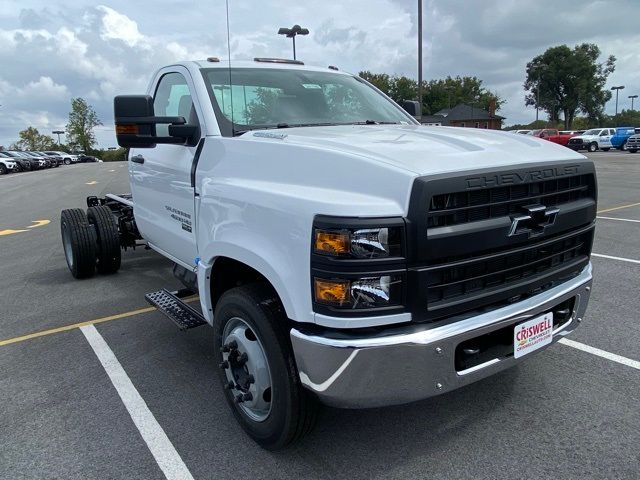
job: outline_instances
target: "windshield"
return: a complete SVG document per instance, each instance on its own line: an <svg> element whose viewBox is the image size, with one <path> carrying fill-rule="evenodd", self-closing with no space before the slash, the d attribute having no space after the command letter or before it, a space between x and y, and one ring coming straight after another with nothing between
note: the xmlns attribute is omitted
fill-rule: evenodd
<svg viewBox="0 0 640 480"><path fill-rule="evenodd" d="M591 130L587 130L583 135L599 135L601 129L589 129Z"/></svg>
<svg viewBox="0 0 640 480"><path fill-rule="evenodd" d="M294 126L308 126L362 123L413 123L411 117L364 82L350 75L305 70L253 68L231 68L232 88L229 84L229 69L203 69L203 73L216 114L221 118L221 127L226 127L226 134L230 134L232 121L234 133L263 128L282 128Z"/></svg>

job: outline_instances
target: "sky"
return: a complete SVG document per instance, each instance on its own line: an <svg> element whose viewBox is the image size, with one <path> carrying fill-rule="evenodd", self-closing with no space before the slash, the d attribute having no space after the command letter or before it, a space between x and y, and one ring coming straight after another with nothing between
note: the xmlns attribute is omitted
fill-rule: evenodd
<svg viewBox="0 0 640 480"><path fill-rule="evenodd" d="M84 97L95 109L104 125L95 130L100 148L114 147L112 100L116 94L143 94L155 69L174 61L227 55L225 3L220 0L197 1L179 0L118 0L99 3L82 0L4 0L0 4L0 145L8 146L17 140L19 131L31 125L43 133L65 128L71 97ZM620 95L619 109L631 107L628 95L640 93L640 0L561 0L423 0L423 78L427 80L459 75L475 75L507 101L499 113L506 117L506 124L528 123L535 119L535 109L524 106L525 64L550 46L591 42L600 45L603 61L610 54L617 56L616 71L609 77L608 86L625 85ZM310 30L309 36L297 38L297 57L310 65L333 65L354 73L364 70L417 77L417 0L352 0L341 2L306 0L229 0L232 59L250 59L258 56L291 57L291 40L276 34L278 28L297 23ZM616 97L606 105L606 113L614 113Z"/></svg>

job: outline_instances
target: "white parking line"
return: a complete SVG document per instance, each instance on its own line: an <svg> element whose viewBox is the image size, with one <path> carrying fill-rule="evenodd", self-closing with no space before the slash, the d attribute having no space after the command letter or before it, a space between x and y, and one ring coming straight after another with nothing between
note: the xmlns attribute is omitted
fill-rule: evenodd
<svg viewBox="0 0 640 480"><path fill-rule="evenodd" d="M140 395L123 368L106 342L93 325L87 325L80 328L109 377L132 419L160 468L168 480L193 480L193 477L164 431L157 421L144 400Z"/></svg>
<svg viewBox="0 0 640 480"><path fill-rule="evenodd" d="M565 345L603 358L640 370L640 361L635 360L615 354L578 342L565 338L563 338L558 341Z"/></svg>
<svg viewBox="0 0 640 480"><path fill-rule="evenodd" d="M594 253L590 254L595 257L605 258L608 259L621 261L630 263L639 264L640 264L640 260L637 260L620 257L606 255Z"/></svg>
<svg viewBox="0 0 640 480"><path fill-rule="evenodd" d="M639 223L640 223L640 220L630 219L619 218L602 216L598 216L595 218L600 219L611 220L628 222Z"/></svg>

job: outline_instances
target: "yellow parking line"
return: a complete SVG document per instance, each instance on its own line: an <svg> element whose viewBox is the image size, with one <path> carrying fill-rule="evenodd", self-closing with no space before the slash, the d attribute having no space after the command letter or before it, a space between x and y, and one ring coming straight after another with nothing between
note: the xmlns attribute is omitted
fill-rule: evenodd
<svg viewBox="0 0 640 480"><path fill-rule="evenodd" d="M156 310L156 307L148 307L140 309L109 316L87 321L77 323L55 328L32 333L17 337L6 339L0 341L0 346L3 346L28 340L40 337L72 330L83 326L106 322L123 318L125 318Z"/></svg>
<svg viewBox="0 0 640 480"><path fill-rule="evenodd" d="M46 336L71 330L84 326L97 324L134 316L150 312L155 311L157 307L147 307L139 309L108 316L86 321L32 333L17 337L1 340L0 341L0 347L3 346L22 342L36 338ZM184 301L188 303L198 300L198 296L185 299Z"/></svg>
<svg viewBox="0 0 640 480"><path fill-rule="evenodd" d="M597 211L598 214L614 211L618 210L632 207L636 206L640 206L640 202L639 202L637 203L636 203L614 207Z"/></svg>

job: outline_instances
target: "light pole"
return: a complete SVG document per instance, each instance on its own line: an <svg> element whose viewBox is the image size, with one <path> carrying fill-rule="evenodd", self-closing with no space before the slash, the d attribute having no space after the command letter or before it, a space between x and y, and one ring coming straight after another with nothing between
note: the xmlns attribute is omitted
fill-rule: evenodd
<svg viewBox="0 0 640 480"><path fill-rule="evenodd" d="M288 38L292 38L293 44L293 55L295 61L296 59L296 54L295 37L298 35L308 35L310 31L306 28L303 28L296 24L291 28L287 28L283 27L278 30L278 34L284 35Z"/></svg>
<svg viewBox="0 0 640 480"><path fill-rule="evenodd" d="M420 107L420 115L422 115L422 55L422 19L423 15L422 8L422 0L418 0L418 100Z"/></svg>
<svg viewBox="0 0 640 480"><path fill-rule="evenodd" d="M60 145L60 135L65 134L65 131L59 130L54 130L56 131L52 131L52 133L57 135L58 139L58 145Z"/></svg>
<svg viewBox="0 0 640 480"><path fill-rule="evenodd" d="M610 88L612 89L610 90L615 90L616 92L615 114L616 118L616 125L617 125L618 105L618 98L619 90L621 90L625 88L625 86L615 86Z"/></svg>
<svg viewBox="0 0 640 480"><path fill-rule="evenodd" d="M639 97L638 96L637 94L635 95L631 95L627 97L630 98L632 103L631 104L631 109L633 112L634 108L634 99Z"/></svg>
<svg viewBox="0 0 640 480"><path fill-rule="evenodd" d="M537 91L536 96L536 123L539 119L539 113L540 91L540 85L542 73L544 70L548 69L548 65L541 65L543 64L536 66L534 70L538 73Z"/></svg>

